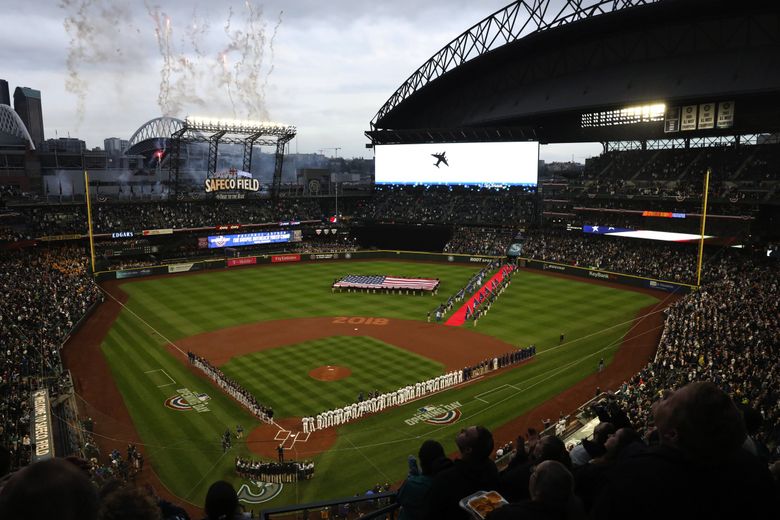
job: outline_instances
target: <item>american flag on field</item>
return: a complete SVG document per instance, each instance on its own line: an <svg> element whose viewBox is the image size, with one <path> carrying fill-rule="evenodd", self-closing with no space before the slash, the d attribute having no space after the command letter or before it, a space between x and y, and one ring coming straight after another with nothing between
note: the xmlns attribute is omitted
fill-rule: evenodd
<svg viewBox="0 0 780 520"><path fill-rule="evenodd" d="M352 288L375 289L407 289L433 291L439 286L439 280L435 279L394 277L379 275L347 275L333 284L333 288Z"/></svg>

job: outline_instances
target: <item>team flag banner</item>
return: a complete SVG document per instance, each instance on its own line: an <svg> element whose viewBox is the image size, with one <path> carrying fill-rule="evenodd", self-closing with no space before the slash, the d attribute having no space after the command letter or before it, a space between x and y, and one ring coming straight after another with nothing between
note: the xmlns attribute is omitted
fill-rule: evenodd
<svg viewBox="0 0 780 520"><path fill-rule="evenodd" d="M347 275L334 283L332 288L347 289L382 289L393 290L400 289L430 291L435 291L440 283L438 279L392 277L380 275Z"/></svg>

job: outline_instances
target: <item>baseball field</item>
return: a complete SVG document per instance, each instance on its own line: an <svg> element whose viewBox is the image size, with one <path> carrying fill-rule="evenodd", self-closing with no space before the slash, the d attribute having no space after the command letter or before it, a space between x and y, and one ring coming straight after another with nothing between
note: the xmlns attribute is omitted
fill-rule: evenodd
<svg viewBox="0 0 780 520"><path fill-rule="evenodd" d="M406 476L406 456L416 452L424 439L435 438L454 454L454 436L463 427L479 423L493 430L500 443L515 437L530 412L550 413L554 421L568 403L560 400L563 394L584 402L599 384L605 389L626 375L613 371L615 354L637 357L626 335L652 346L660 333L658 311L646 320L636 320L660 301L650 293L522 270L475 328L470 322L458 328L427 322L426 314L465 285L479 265L370 261L274 265L106 284L107 300L63 352L85 410L92 416L101 445L125 445L132 440L140 443L147 458L146 467L178 501L202 506L208 485L219 479L232 480L248 507L256 509L364 493L377 483L397 483ZM301 417L353 403L361 392L393 390L534 343L537 347L536 358L456 388L325 431L297 435ZM287 459L315 461L315 477L309 481L270 486L243 480L234 473L235 456L275 459L277 445L284 444ZM440 278L439 296L331 292L332 281L348 273ZM275 425L264 425L187 362L187 350L205 357L274 411ZM245 434L224 452L220 439L227 428L234 434L240 424ZM420 421L420 408L443 410L435 420ZM600 357L608 364L604 374L596 374ZM652 318L654 325L637 332L637 325Z"/></svg>

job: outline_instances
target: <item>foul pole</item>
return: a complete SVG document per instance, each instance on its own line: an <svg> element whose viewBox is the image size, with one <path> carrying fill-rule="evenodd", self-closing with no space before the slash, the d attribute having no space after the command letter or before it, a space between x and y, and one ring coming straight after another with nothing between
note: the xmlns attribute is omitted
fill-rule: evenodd
<svg viewBox="0 0 780 520"><path fill-rule="evenodd" d="M703 253L703 248L704 244L707 209L708 193L708 188L711 169L707 168L705 175L703 197L703 203L701 223L699 246L697 272L697 286L701 287L701 272Z"/></svg>
<svg viewBox="0 0 780 520"><path fill-rule="evenodd" d="M85 196L87 209L88 227L88 234L90 250L90 257L93 276L95 272L95 263L94 242L92 221L91 208L91 201L89 183L89 179L87 170L84 170Z"/></svg>

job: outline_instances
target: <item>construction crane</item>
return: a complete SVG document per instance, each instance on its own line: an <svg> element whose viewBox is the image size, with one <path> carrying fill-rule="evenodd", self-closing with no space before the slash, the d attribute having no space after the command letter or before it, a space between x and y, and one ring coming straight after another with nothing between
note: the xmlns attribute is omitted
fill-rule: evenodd
<svg viewBox="0 0 780 520"><path fill-rule="evenodd" d="M328 150L332 150L336 152L335 153L334 157L338 157L338 154L341 149L341 147L332 147L328 148L318 149L319 153L324 155L324 152Z"/></svg>

